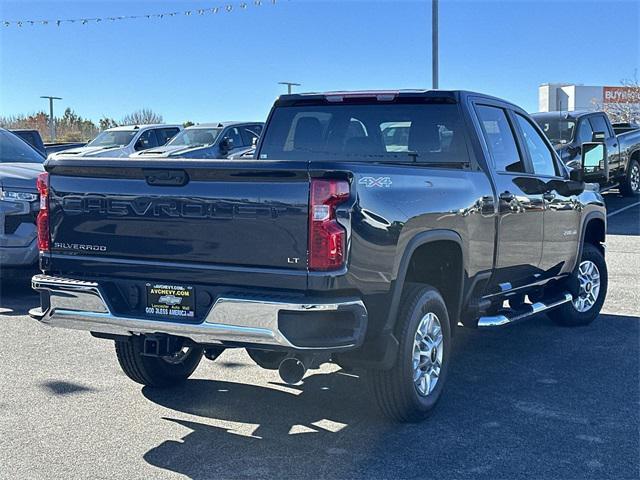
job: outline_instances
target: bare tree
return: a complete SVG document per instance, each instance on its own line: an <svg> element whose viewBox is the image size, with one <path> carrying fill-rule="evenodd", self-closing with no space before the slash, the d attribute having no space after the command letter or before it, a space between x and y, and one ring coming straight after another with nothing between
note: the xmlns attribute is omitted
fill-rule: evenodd
<svg viewBox="0 0 640 480"><path fill-rule="evenodd" d="M100 130L104 130L118 126L118 124L114 119L109 117L103 116L104 117L100 118L99 123Z"/></svg>
<svg viewBox="0 0 640 480"><path fill-rule="evenodd" d="M163 119L162 115L158 114L147 108L143 108L124 116L122 120L118 123L121 125L133 125L152 124L163 123Z"/></svg>
<svg viewBox="0 0 640 480"><path fill-rule="evenodd" d="M620 83L625 90L626 97L619 102L594 102L594 108L606 112L612 122L640 123L640 86L636 70L632 79L622 79Z"/></svg>

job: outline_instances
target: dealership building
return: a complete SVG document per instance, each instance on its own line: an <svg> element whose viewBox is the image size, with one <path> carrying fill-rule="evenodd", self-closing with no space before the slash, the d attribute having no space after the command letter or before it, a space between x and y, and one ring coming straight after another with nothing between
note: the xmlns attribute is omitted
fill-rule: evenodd
<svg viewBox="0 0 640 480"><path fill-rule="evenodd" d="M605 104L613 104L617 103L634 104L640 107L640 99L637 92L628 87L620 86L588 86L579 84L549 83L540 85L538 94L539 112L586 110L592 110L597 108L601 108Z"/></svg>

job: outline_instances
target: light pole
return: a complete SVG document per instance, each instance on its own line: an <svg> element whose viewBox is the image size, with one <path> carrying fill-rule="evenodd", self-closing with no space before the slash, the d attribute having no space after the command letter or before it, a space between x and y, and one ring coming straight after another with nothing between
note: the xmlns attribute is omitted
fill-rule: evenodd
<svg viewBox="0 0 640 480"><path fill-rule="evenodd" d="M292 93L292 86L300 86L302 85L298 83L288 82L278 82L278 84L285 85L287 86L287 93L290 94Z"/></svg>
<svg viewBox="0 0 640 480"><path fill-rule="evenodd" d="M432 0L432 89L438 89L439 82L438 79L439 74L438 69L439 68L438 61L438 0Z"/></svg>
<svg viewBox="0 0 640 480"><path fill-rule="evenodd" d="M63 99L61 97L49 96L42 96L39 98L48 99L49 99L49 106L50 114L49 118L50 124L50 131L51 143L55 142L55 126L53 112L53 104L54 100L59 100Z"/></svg>

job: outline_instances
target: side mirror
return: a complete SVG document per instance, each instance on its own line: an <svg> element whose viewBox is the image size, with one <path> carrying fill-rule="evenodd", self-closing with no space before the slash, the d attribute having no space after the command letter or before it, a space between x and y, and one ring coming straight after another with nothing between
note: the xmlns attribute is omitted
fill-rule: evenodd
<svg viewBox="0 0 640 480"><path fill-rule="evenodd" d="M142 139L139 139L135 144L133 149L137 151L144 150L146 147Z"/></svg>
<svg viewBox="0 0 640 480"><path fill-rule="evenodd" d="M233 148L233 140L227 137L225 137L221 140L220 144L220 148L221 152L223 155L227 155L229 151Z"/></svg>
<svg viewBox="0 0 640 480"><path fill-rule="evenodd" d="M573 182L584 182L584 170L581 168L575 168L570 170L569 175L569 180Z"/></svg>
<svg viewBox="0 0 640 480"><path fill-rule="evenodd" d="M592 142L604 142L606 137L605 136L605 132L599 131L595 132L593 132L592 137Z"/></svg>
<svg viewBox="0 0 640 480"><path fill-rule="evenodd" d="M586 177L599 177L599 179L605 178L603 179L608 182L609 177L609 167L606 152L606 146L602 143L590 142L582 144L582 152L581 163L583 172Z"/></svg>

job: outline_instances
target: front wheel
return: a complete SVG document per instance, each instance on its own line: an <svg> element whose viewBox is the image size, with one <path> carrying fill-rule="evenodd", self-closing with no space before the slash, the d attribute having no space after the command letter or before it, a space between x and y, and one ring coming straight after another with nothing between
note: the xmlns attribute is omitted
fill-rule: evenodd
<svg viewBox="0 0 640 480"><path fill-rule="evenodd" d="M115 342L115 348L119 364L125 374L134 381L144 385L158 387L170 387L183 382L194 372L200 362L203 355L203 348L193 346L185 346L172 355L164 357L143 356L144 336L135 335Z"/></svg>
<svg viewBox="0 0 640 480"><path fill-rule="evenodd" d="M640 194L640 164L637 159L632 159L629 164L627 174L621 183L620 188L621 193L625 196L632 196Z"/></svg>
<svg viewBox="0 0 640 480"><path fill-rule="evenodd" d="M367 371L367 378L379 408L388 417L399 422L416 422L425 419L435 406L441 395L447 375L451 346L451 332L449 318L445 302L436 288L423 285L409 285L403 294L401 303L402 307L398 319L398 339L400 343L394 365L388 370Z"/></svg>
<svg viewBox="0 0 640 480"><path fill-rule="evenodd" d="M591 244L584 244L581 257L575 273L579 282L579 294L572 302L565 304L549 313L549 317L559 325L572 327L589 325L599 314L606 297L608 282L607 266L602 252L595 246Z"/></svg>

